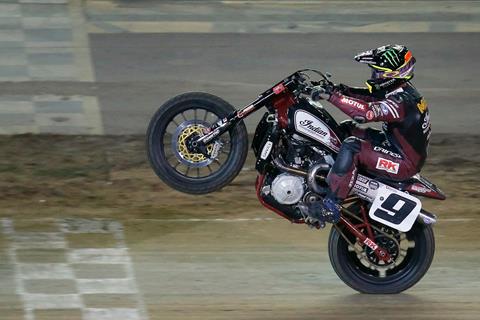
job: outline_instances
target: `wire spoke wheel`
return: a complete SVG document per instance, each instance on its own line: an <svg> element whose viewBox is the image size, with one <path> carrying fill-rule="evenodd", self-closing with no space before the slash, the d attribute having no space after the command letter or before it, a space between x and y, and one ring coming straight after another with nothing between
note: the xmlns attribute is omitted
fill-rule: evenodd
<svg viewBox="0 0 480 320"><path fill-rule="evenodd" d="M207 193L220 189L234 179L241 169L246 158L248 145L246 129L244 123L240 123L213 141L201 152L194 150L190 144L193 140L205 134L212 124L232 113L235 109L226 102L215 96L203 93L188 93L176 97L166 102L157 112L151 120L147 133L147 147L149 160L155 172L165 183L179 191L195 194Z"/></svg>

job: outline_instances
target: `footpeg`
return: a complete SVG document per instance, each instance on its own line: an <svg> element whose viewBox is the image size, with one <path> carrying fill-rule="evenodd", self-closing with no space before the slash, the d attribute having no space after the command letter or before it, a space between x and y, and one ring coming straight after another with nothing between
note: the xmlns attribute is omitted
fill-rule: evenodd
<svg viewBox="0 0 480 320"><path fill-rule="evenodd" d="M319 229L324 229L326 225L325 221L318 219L313 216L309 214L309 209L307 205L303 204L298 204L297 209L303 217L305 223L308 227L312 229L314 228Z"/></svg>

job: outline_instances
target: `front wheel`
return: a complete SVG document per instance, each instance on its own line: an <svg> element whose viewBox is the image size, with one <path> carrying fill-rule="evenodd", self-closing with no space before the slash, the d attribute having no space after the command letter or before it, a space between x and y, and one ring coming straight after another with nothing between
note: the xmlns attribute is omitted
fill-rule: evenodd
<svg viewBox="0 0 480 320"><path fill-rule="evenodd" d="M236 110L232 106L220 98L206 93L193 92L183 94L172 98L159 108L153 117L147 131L147 151L149 160L154 171L167 185L181 192L193 194L204 194L218 190L230 183L239 173L245 161L248 150L248 139L245 124L241 122L218 138L206 146L206 154L189 151L188 143L190 139L203 134L205 130L220 119L224 118Z"/></svg>
<svg viewBox="0 0 480 320"><path fill-rule="evenodd" d="M335 271L342 281L352 288L362 293L377 294L386 294L399 293L413 286L423 277L429 268L434 256L435 244L432 226L416 223L409 232L404 233L384 227L380 227L379 231L375 231L375 242L387 250L393 259L392 263L386 264L378 260L372 250L365 246L359 244L356 239L343 229L339 229L349 240L349 244L338 230L332 227L329 239L329 255L331 263Z"/></svg>

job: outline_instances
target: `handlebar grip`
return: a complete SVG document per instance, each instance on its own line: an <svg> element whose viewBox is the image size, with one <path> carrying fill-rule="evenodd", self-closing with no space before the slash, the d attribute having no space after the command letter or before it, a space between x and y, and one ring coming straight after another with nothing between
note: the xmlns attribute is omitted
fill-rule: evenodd
<svg viewBox="0 0 480 320"><path fill-rule="evenodd" d="M312 91L311 95L311 99L314 101L318 101L322 99L320 95L326 93L326 90L324 88L320 87L321 88L314 88Z"/></svg>

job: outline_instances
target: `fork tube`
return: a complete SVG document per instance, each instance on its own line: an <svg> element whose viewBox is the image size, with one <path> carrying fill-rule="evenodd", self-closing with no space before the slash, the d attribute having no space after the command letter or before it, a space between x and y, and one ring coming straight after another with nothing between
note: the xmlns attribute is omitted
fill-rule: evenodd
<svg viewBox="0 0 480 320"><path fill-rule="evenodd" d="M263 93L255 100L250 104L239 110L237 110L225 118L219 120L209 128L210 132L199 138L196 142L198 144L207 144L217 137L230 129L248 115L258 110L269 103L273 96L279 96L286 93L294 87L296 81L290 77L271 88Z"/></svg>

